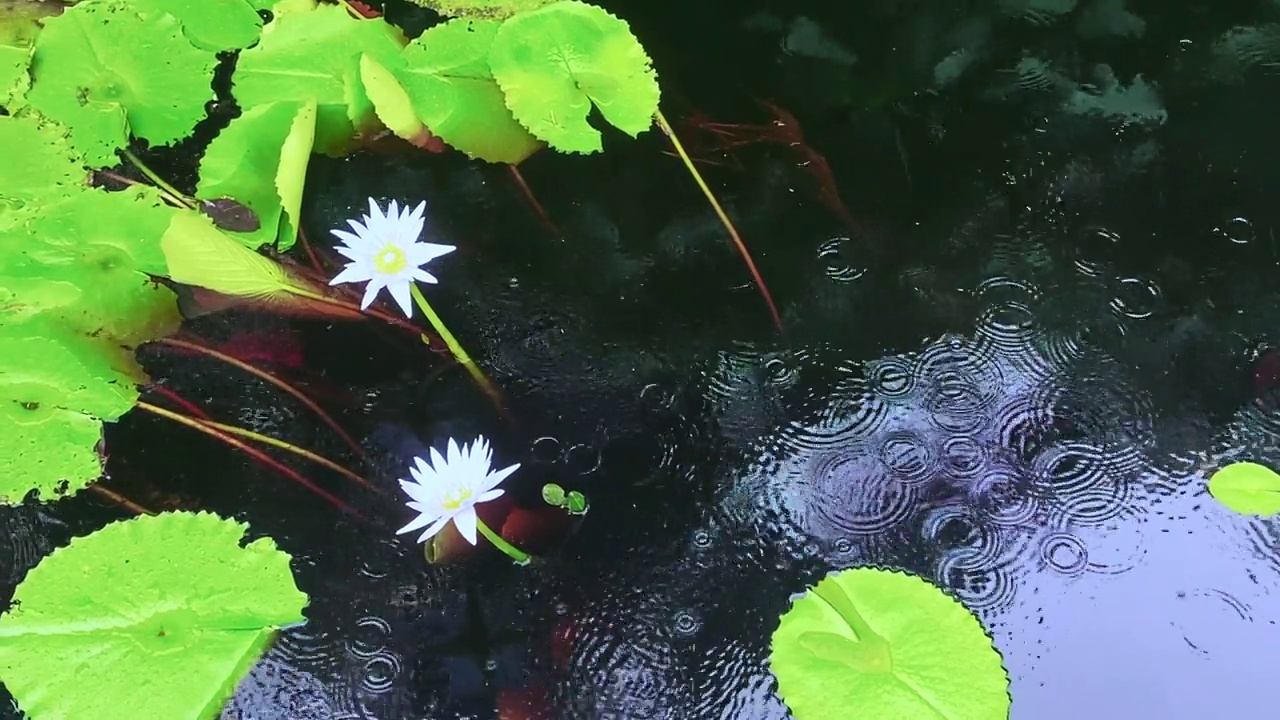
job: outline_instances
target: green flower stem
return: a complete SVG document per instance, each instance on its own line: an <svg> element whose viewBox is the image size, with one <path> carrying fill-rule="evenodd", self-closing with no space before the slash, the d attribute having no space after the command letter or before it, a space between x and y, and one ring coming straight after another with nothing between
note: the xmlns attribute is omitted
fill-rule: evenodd
<svg viewBox="0 0 1280 720"><path fill-rule="evenodd" d="M762 296L775 325L780 333L784 331L783 324L770 292L739 233L699 172L662 112L659 109L656 113L656 121L697 185L704 195L744 261L751 276Z"/></svg>
<svg viewBox="0 0 1280 720"><path fill-rule="evenodd" d="M478 531L497 548L512 558L515 563L519 565L528 565L531 561L531 556L517 548L502 538L496 533L482 520L477 516L476 523Z"/></svg>
<svg viewBox="0 0 1280 720"><path fill-rule="evenodd" d="M410 283L412 296L417 304L458 362L464 366L477 383L497 404L501 407L501 395L494 386L470 357L447 328L421 292L416 283ZM423 342L429 344L429 339L424 335Z"/></svg>
<svg viewBox="0 0 1280 720"><path fill-rule="evenodd" d="M179 191L144 164L134 153L127 149L121 149L119 152L168 197L173 201L188 208L194 209L196 203Z"/></svg>

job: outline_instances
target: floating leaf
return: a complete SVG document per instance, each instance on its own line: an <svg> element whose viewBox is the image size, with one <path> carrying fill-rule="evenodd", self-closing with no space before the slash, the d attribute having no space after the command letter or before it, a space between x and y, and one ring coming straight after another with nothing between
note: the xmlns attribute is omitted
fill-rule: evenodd
<svg viewBox="0 0 1280 720"><path fill-rule="evenodd" d="M28 70L32 49L0 43L0 107L16 110L20 106L30 85Z"/></svg>
<svg viewBox="0 0 1280 720"><path fill-rule="evenodd" d="M130 717L214 719L238 682L269 646L279 628L302 621L307 598L294 584L288 557L268 537L240 546L247 526L209 513L180 512L116 522L51 554L29 572L14 594L14 608L0 619L0 676L27 715L33 718L74 718L78 720L117 720L125 707Z"/></svg>
<svg viewBox="0 0 1280 720"><path fill-rule="evenodd" d="M1221 468L1211 476L1208 482L1208 490L1213 497L1232 510L1244 514L1268 516L1280 513L1280 474L1263 465L1251 462L1236 462Z"/></svg>
<svg viewBox="0 0 1280 720"><path fill-rule="evenodd" d="M414 112L410 97L393 75L373 57L364 54L360 61L361 79L379 120L390 130L399 137L411 141L417 140L426 128Z"/></svg>
<svg viewBox="0 0 1280 720"><path fill-rule="evenodd" d="M411 2L430 9L445 17L470 17L496 19L506 18L517 13L535 9L557 1L555 0L411 0Z"/></svg>
<svg viewBox="0 0 1280 720"><path fill-rule="evenodd" d="M313 298L323 296L321 289L312 287L291 276L284 266L249 249L216 228L209 219L195 211L180 211L175 213L160 243L168 263L168 277L176 282L199 287L226 295L267 303L286 300L290 294Z"/></svg>
<svg viewBox="0 0 1280 720"><path fill-rule="evenodd" d="M84 185L84 170L70 161L66 145L54 128L31 117L0 117L0 143L11 151L8 171L0 170L0 202L7 211L0 215L0 465L9 469L0 481L0 502L16 502L32 490L47 499L58 489L74 493L98 477L102 469L98 452L102 422L115 420L135 404L139 385L147 378L132 356L136 345L173 332L180 322L175 295L149 277L166 270L158 242L174 209L161 205L154 189L142 187L111 193Z"/></svg>
<svg viewBox="0 0 1280 720"><path fill-rule="evenodd" d="M352 18L343 5L323 5L309 11L295 11L280 15L265 27L259 44L241 53L233 79L232 93L242 108L247 110L261 105L278 102L315 103L317 107L315 138L315 150L332 155L341 154L354 145L358 132L378 124L360 79L359 60L364 53L383 63L393 62L406 42L398 29L382 20L369 21Z"/></svg>
<svg viewBox="0 0 1280 720"><path fill-rule="evenodd" d="M64 197L85 187L87 172L73 163L73 154L65 139L62 129L33 117L0 116L0 145L6 152L5 164L0 165L0 230L30 219L52 200Z"/></svg>
<svg viewBox="0 0 1280 720"><path fill-rule="evenodd" d="M30 83L28 71L35 38L40 31L40 19L58 13L61 8L52 3L29 0L0 0L0 107L6 107L12 110L20 106Z"/></svg>
<svg viewBox="0 0 1280 720"><path fill-rule="evenodd" d="M856 717L865 720L915 720L925 718L956 720L991 720L1009 717L1008 679L1000 657L979 621L963 606L920 577L871 568L856 568L831 574L792 603L773 635L770 666L778 681L778 692L798 720Z"/></svg>
<svg viewBox="0 0 1280 720"><path fill-rule="evenodd" d="M245 0L127 0L140 13L172 13L182 25L185 35L195 47L214 52L226 51L246 48L258 40L263 23L253 4Z"/></svg>
<svg viewBox="0 0 1280 720"><path fill-rule="evenodd" d="M253 107L234 120L211 142L200 163L200 178L195 197L208 200L224 197L232 198L247 207L258 220L258 228L232 234L250 249L279 241L282 250L287 250L295 241L303 185L315 130L316 107L314 103L279 102Z"/></svg>
<svg viewBox="0 0 1280 720"><path fill-rule="evenodd" d="M516 15L503 22L494 40L489 59L491 69L515 118L537 137L560 151L589 153L602 149L600 132L590 126L586 119L594 103L607 121L633 137L651 126L658 107L659 88L648 56L625 22L594 5L568 0Z"/></svg>
<svg viewBox="0 0 1280 720"><path fill-rule="evenodd" d="M406 91L415 113L431 132L455 148L473 157L492 162L520 163L538 149L541 144L514 117L489 67L489 52L500 26L498 21L457 19L430 28L406 47L399 62L388 66Z"/></svg>
<svg viewBox="0 0 1280 720"><path fill-rule="evenodd" d="M96 419L80 412L52 407L32 406L10 401L0 401L0 462L11 468L20 468L21 472L4 478L0 485L0 504L17 504L31 491L36 490L36 496L50 499L60 492L73 493L86 486L101 474L102 467L97 448L102 439L102 423Z"/></svg>
<svg viewBox="0 0 1280 720"><path fill-rule="evenodd" d="M58 17L49 18L36 41L31 73L33 78L27 101L39 112L71 128L71 144L92 168L116 164L116 151L127 144L129 132L159 147L186 137L206 114L205 104L215 97L210 83L217 60L214 53L195 48L184 35L179 21L172 14L141 14L127 4L88 2L71 7Z"/></svg>

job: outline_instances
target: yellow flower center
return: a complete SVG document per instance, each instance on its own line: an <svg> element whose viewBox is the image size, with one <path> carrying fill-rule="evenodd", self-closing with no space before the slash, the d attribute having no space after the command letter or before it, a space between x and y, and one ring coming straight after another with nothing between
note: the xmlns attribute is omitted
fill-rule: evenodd
<svg viewBox="0 0 1280 720"><path fill-rule="evenodd" d="M396 244L388 243L374 256L373 262L376 273L387 275L399 273L407 266L407 260L403 251Z"/></svg>
<svg viewBox="0 0 1280 720"><path fill-rule="evenodd" d="M446 511L454 511L459 509L463 503L471 498L473 494L470 489L460 488L456 488L446 492L443 498L443 506Z"/></svg>

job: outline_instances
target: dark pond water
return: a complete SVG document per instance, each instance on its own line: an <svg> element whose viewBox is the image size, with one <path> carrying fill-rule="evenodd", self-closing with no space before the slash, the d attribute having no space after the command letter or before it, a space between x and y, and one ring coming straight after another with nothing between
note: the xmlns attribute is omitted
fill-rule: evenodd
<svg viewBox="0 0 1280 720"><path fill-rule="evenodd" d="M197 319L189 330L213 343L266 343L285 374L321 398L378 458L382 498L308 467L308 474L374 520L359 521L241 455L151 416L131 416L110 431L109 487L158 507L205 508L246 520L293 555L300 586L313 597L306 626L284 633L223 714L229 720L343 718L576 718L787 718L766 668L768 636L791 596L833 568L875 564L920 573L956 594L989 628L1011 674L1014 719L1264 717L1278 713L1271 695L1280 649L1280 521L1235 516L1206 494L1205 472L1232 458L1280 464L1280 250L1277 222L1280 10L1274 3L1082 0L1068 17L1052 16L1070 1L884 2L806 7L776 2L606 2L649 46L664 86L665 111L699 153L778 301L788 332L781 337L711 212L658 135L610 139L603 157L534 156L521 171L560 233L550 234L506 171L447 156L363 156L313 163L306 223L313 239L363 209L366 197L428 202L429 232L460 247L441 264L431 299L455 332L507 394L511 416L502 419L458 370L425 353L412 336L372 324L308 322L234 313ZM392 532L409 518L394 488L408 458L429 445L481 432L495 439L498 461L525 465L507 484L524 506L537 507L539 487L550 480L588 493L592 510L546 563L522 570L497 556L442 567L424 565L420 547ZM219 417L356 463L332 435L290 397L218 364L149 349L146 363L160 381ZM52 506L0 509L0 593L54 548L123 514L85 493ZM718 149L696 114L738 127L732 151ZM775 124L757 98L792 113L807 146ZM823 185L820 156L837 184Z"/></svg>

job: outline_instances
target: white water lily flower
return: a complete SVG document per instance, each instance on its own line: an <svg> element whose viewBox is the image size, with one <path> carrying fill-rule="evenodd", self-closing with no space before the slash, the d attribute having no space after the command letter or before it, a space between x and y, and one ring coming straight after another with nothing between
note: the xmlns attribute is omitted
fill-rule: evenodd
<svg viewBox="0 0 1280 720"><path fill-rule="evenodd" d="M477 520L474 506L500 497L504 491L495 487L521 466L516 464L497 471L491 471L492 450L482 435L471 444L460 448L455 440L449 439L446 457L433 448L430 451L432 461L430 465L420 457L414 457L415 466L409 468L415 482L400 480L401 486L412 499L407 505L419 513L418 517L399 530L397 535L413 531L429 525L417 542L425 542L453 521L461 535L472 545L476 544Z"/></svg>
<svg viewBox="0 0 1280 720"><path fill-rule="evenodd" d="M392 201L385 215L373 199L369 198L369 213L362 218L363 222L347 220L353 232L337 229L330 231L344 243L335 249L351 261L329 284L368 281L360 309L367 309L382 288L387 288L406 316L412 316L410 283L416 280L434 284L439 281L421 267L430 261L457 249L453 246L418 241L424 225L425 202L421 202L411 211Z"/></svg>

